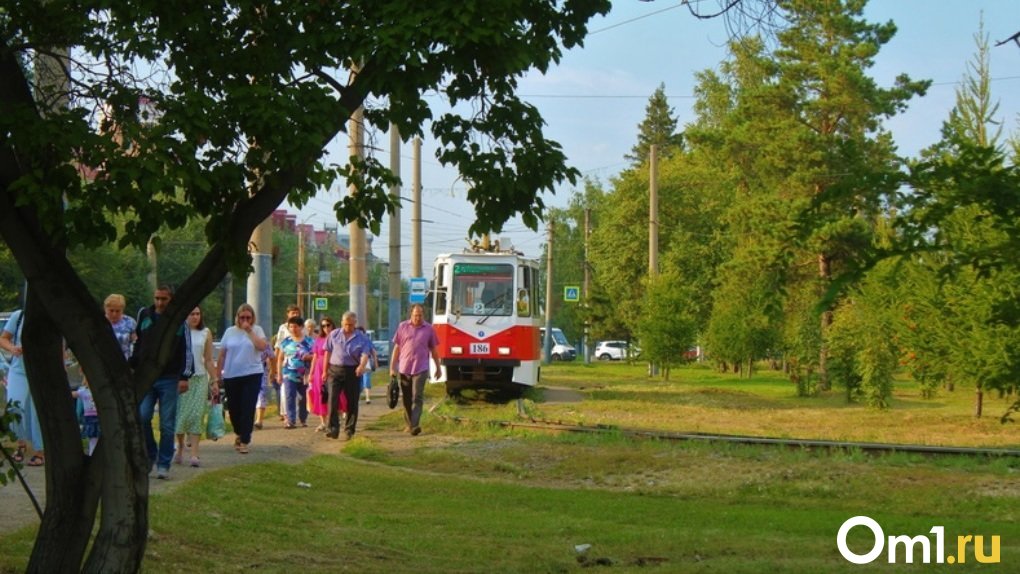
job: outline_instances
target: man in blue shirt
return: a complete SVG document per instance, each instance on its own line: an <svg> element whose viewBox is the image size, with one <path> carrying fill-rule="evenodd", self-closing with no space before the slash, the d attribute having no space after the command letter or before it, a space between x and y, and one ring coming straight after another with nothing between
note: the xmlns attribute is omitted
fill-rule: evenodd
<svg viewBox="0 0 1020 574"><path fill-rule="evenodd" d="M329 429L327 436L334 439L339 438L340 428L338 405L339 396L341 392L346 396L347 412L344 424L344 440L348 440L355 434L359 408L360 378L365 371L373 348L371 341L365 334L357 330L357 315L349 310L343 314L340 329L333 330L328 336L325 346L328 357L329 405Z"/></svg>

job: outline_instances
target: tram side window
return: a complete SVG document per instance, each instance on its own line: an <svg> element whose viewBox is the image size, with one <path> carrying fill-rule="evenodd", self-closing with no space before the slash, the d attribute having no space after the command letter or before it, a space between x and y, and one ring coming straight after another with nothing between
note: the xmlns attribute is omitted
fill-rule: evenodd
<svg viewBox="0 0 1020 574"><path fill-rule="evenodd" d="M447 313L447 295L448 289L445 280L447 264L442 264L437 267L436 275L434 281L434 316L443 315Z"/></svg>
<svg viewBox="0 0 1020 574"><path fill-rule="evenodd" d="M518 284L518 288L516 300L517 315L521 317L530 317L532 313L531 309L532 269L523 265L519 270L520 274Z"/></svg>

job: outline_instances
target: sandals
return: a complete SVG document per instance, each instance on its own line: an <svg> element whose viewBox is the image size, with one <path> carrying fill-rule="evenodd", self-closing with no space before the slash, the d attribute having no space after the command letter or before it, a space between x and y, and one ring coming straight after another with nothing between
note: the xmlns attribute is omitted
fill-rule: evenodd
<svg viewBox="0 0 1020 574"><path fill-rule="evenodd" d="M36 454L34 454L25 465L32 467L40 467L44 465L45 461L43 456Z"/></svg>
<svg viewBox="0 0 1020 574"><path fill-rule="evenodd" d="M12 461L19 463L23 462L25 457L26 451L26 445L19 445L16 449L12 456Z"/></svg>
<svg viewBox="0 0 1020 574"><path fill-rule="evenodd" d="M240 437L239 436L235 438L234 445L235 450L239 451L242 445Z"/></svg>
<svg viewBox="0 0 1020 574"><path fill-rule="evenodd" d="M250 450L249 451L249 446L246 444L242 444L238 447L237 452L240 454L249 454Z"/></svg>

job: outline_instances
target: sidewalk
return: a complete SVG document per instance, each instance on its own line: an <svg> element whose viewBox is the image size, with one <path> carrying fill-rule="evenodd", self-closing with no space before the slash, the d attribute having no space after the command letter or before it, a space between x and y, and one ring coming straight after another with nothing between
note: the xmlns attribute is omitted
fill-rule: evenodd
<svg viewBox="0 0 1020 574"><path fill-rule="evenodd" d="M314 431L318 424L318 417L310 414L308 426L287 430L275 415L267 415L263 430L254 430L250 453L246 455L237 454L233 447L234 435L230 433L216 442L204 440L200 443L201 466L197 468L188 465L189 458L186 453L183 465L172 465L170 480L157 480L154 473L150 475L150 495L166 492L203 473L228 466L266 462L296 463L316 454L339 453L346 442L326 438L324 433ZM38 524L39 520L31 502L20 482L15 477L15 481L0 487L0 533L10 532L29 524ZM370 405L362 401L360 405L357 436L367 436L388 441L404 438L418 442L427 439L427 434L414 438L397 431L366 430L367 426L384 414L390 412L385 403L385 387L373 388L373 400ZM21 472L42 507L45 508L45 467L22 467Z"/></svg>

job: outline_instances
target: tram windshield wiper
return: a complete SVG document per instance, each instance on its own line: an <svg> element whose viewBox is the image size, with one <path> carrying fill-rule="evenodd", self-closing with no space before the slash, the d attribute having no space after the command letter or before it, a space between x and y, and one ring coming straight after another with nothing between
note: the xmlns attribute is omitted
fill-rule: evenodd
<svg viewBox="0 0 1020 574"><path fill-rule="evenodd" d="M483 303L486 308L500 301L506 297L508 292L504 291L503 293ZM502 309L502 307L495 307L485 315L476 322L476 324L482 324L489 318Z"/></svg>

